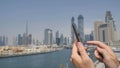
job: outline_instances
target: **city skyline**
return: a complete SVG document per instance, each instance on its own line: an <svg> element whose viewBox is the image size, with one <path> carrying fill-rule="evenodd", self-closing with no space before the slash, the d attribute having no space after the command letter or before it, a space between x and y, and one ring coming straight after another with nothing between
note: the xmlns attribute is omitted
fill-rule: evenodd
<svg viewBox="0 0 120 68"><path fill-rule="evenodd" d="M116 1L108 0L110 1L105 0L99 1L94 0L90 1L76 0L64 0L58 1L52 0L54 1L34 1L30 0L14 1L16 0L9 1L5 0L7 1L0 1L0 9L1 7L0 16L0 34L1 36L5 35L6 36L10 39L12 36L12 38L17 36L18 34L25 33L26 25L27 20L28 22L28 29L29 27L28 33L31 34L32 34L33 38L39 39L42 41L44 38L44 30L45 28L49 28L53 30L54 34L58 29L60 31L58 32L65 34L63 35L71 37L70 36L71 27L71 22L70 20L73 15L75 18L75 23L77 23L77 16L81 14L82 15L83 15L85 20L84 21L85 33L90 33L91 29L92 31L93 29L94 24L93 23L97 20L103 21L104 22L105 13L107 10L111 11L112 14L115 20L115 24L117 25L117 29L120 29L118 28L120 25L120 16L119 11L120 11L119 7L120 5L120 1ZM119 33L120 36L120 30L117 30Z"/></svg>

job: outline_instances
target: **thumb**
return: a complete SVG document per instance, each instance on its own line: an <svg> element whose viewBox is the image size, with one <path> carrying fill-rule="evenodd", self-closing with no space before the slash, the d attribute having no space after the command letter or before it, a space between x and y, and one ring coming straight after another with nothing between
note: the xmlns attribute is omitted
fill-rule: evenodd
<svg viewBox="0 0 120 68"><path fill-rule="evenodd" d="M100 56L98 51L96 49L94 53L94 54L96 58L100 61L102 61L102 57Z"/></svg>

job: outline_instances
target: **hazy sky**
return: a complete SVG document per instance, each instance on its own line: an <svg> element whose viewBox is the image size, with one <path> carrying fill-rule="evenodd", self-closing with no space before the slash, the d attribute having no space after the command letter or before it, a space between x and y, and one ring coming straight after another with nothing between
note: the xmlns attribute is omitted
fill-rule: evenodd
<svg viewBox="0 0 120 68"><path fill-rule="evenodd" d="M59 30L59 32L64 34L66 36L70 36L70 32L71 26L70 28L71 22L71 17L73 16L75 17L75 21L77 24L77 18L79 14L83 15L84 19L85 34L86 33L90 33L91 30L93 30L94 21L99 20L104 21L105 14L107 10L110 10L116 22L114 23L117 25L118 32L120 33L120 25L120 0L0 0L0 35L5 35L9 37L9 40L11 40L11 39L19 34L23 34L25 31L26 21L28 21L29 33L31 33L35 39L43 40L44 29L46 28L50 28L52 29L54 33L58 30Z"/></svg>

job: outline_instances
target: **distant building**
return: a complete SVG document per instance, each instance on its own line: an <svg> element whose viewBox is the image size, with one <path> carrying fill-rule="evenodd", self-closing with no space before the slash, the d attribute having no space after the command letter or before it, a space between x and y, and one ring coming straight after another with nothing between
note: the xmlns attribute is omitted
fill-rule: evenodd
<svg viewBox="0 0 120 68"><path fill-rule="evenodd" d="M116 29L114 20L110 11L107 11L106 14L105 19L105 23L104 23L100 21L96 21L94 24L94 30L95 40L101 41L107 43L111 42L116 41L117 37L116 39Z"/></svg>
<svg viewBox="0 0 120 68"><path fill-rule="evenodd" d="M61 34L60 39L60 45L63 46L64 44L64 38L63 34Z"/></svg>
<svg viewBox="0 0 120 68"><path fill-rule="evenodd" d="M60 41L59 32L58 30L56 33L56 44L59 45L60 45Z"/></svg>
<svg viewBox="0 0 120 68"><path fill-rule="evenodd" d="M91 31L90 38L90 40L94 40L94 33L95 32Z"/></svg>
<svg viewBox="0 0 120 68"><path fill-rule="evenodd" d="M53 43L53 34L51 29L45 29L44 34L44 44L47 45L52 45Z"/></svg>
<svg viewBox="0 0 120 68"><path fill-rule="evenodd" d="M28 36L25 32L23 35L23 45L29 46L28 45Z"/></svg>
<svg viewBox="0 0 120 68"><path fill-rule="evenodd" d="M112 16L111 12L110 11L106 11L105 22L106 23L108 27L107 26L108 32L108 37L109 41L116 41L117 40L117 36L116 38L117 34L116 35L117 32L114 19Z"/></svg>
<svg viewBox="0 0 120 68"><path fill-rule="evenodd" d="M84 17L81 15L79 15L78 18L78 30L80 37L83 43L84 41Z"/></svg>
<svg viewBox="0 0 120 68"><path fill-rule="evenodd" d="M64 45L68 45L67 44L68 40L67 42L67 37L64 37Z"/></svg>
<svg viewBox="0 0 120 68"><path fill-rule="evenodd" d="M94 26L94 39L98 41L100 41L100 33L99 28L101 24L102 26L103 22L101 21L95 21Z"/></svg>
<svg viewBox="0 0 120 68"><path fill-rule="evenodd" d="M2 40L2 36L0 36L0 45L3 45Z"/></svg>
<svg viewBox="0 0 120 68"><path fill-rule="evenodd" d="M85 43L86 41L90 41L94 40L94 36L93 31L89 34L85 34Z"/></svg>
<svg viewBox="0 0 120 68"><path fill-rule="evenodd" d="M0 36L0 46L3 46L8 44L8 38L5 36Z"/></svg>
<svg viewBox="0 0 120 68"><path fill-rule="evenodd" d="M31 45L32 43L32 34L29 34L28 39L28 44Z"/></svg>
<svg viewBox="0 0 120 68"><path fill-rule="evenodd" d="M23 38L20 33L19 35L18 33L18 45L22 45L23 43Z"/></svg>

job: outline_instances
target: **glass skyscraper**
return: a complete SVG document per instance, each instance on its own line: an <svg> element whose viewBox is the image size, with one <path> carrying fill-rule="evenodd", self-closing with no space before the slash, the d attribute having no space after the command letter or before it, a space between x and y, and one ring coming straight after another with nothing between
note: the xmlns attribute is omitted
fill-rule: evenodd
<svg viewBox="0 0 120 68"><path fill-rule="evenodd" d="M78 30L80 37L83 43L84 41L84 19L82 15L79 15L78 18Z"/></svg>
<svg viewBox="0 0 120 68"><path fill-rule="evenodd" d="M56 44L59 45L60 45L60 40L59 35L59 31L57 31L56 34Z"/></svg>
<svg viewBox="0 0 120 68"><path fill-rule="evenodd" d="M44 34L44 44L47 45L52 45L53 43L53 34L51 29L45 29Z"/></svg>

